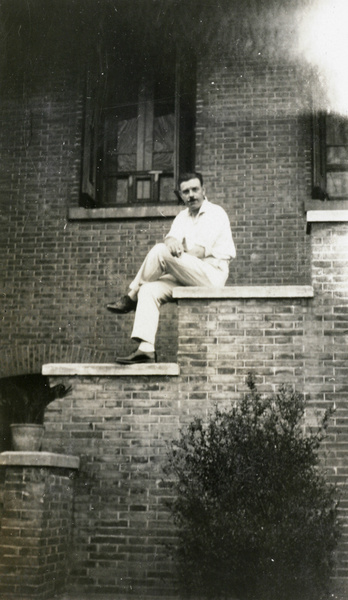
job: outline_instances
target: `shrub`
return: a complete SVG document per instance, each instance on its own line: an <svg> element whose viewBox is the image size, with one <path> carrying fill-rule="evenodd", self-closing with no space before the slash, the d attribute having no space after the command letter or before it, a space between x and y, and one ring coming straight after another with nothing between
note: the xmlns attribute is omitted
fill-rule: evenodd
<svg viewBox="0 0 348 600"><path fill-rule="evenodd" d="M254 376L248 375L249 391L236 406L224 411L217 407L206 422L196 417L181 434L180 439L171 443L165 472L174 476L175 499L171 505L178 532L178 543L174 551L182 593L210 598L233 597L251 600L319 600L327 597L333 566L333 554L339 535L337 489L327 482L320 460L320 446L325 436L331 411L326 411L315 430L305 431L303 419L305 408L304 397L283 384L275 394L261 395L256 388Z"/></svg>

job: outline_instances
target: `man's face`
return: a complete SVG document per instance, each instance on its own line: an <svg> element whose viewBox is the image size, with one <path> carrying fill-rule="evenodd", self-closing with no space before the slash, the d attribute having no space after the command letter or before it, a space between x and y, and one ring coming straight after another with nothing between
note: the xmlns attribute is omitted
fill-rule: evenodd
<svg viewBox="0 0 348 600"><path fill-rule="evenodd" d="M180 183L180 194L185 204L188 208L191 214L197 214L204 200L205 194L205 188L201 184L199 178L194 178Z"/></svg>

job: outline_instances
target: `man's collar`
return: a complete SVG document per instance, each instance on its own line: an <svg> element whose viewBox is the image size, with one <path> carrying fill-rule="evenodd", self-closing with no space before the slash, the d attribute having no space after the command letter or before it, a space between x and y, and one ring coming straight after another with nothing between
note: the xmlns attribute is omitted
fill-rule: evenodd
<svg viewBox="0 0 348 600"><path fill-rule="evenodd" d="M201 206L196 216L197 216L206 212L207 208L208 208L209 202L207 198L208 197L205 197Z"/></svg>
<svg viewBox="0 0 348 600"><path fill-rule="evenodd" d="M194 218L196 218L200 215L205 213L207 211L208 207L210 204L209 200L205 197L199 210L195 215L191 215L189 208L190 207L186 207L187 213L190 216Z"/></svg>

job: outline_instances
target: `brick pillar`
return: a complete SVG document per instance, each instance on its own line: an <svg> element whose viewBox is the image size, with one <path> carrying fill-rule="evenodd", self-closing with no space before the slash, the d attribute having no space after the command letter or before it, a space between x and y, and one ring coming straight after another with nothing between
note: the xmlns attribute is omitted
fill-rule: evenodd
<svg viewBox="0 0 348 600"><path fill-rule="evenodd" d="M79 464L79 458L45 452L5 452L0 455L0 465L5 471L3 498L3 508L0 526L0 598L27 600L45 600L64 590L67 567L67 553L69 548L72 517L73 493L73 475Z"/></svg>

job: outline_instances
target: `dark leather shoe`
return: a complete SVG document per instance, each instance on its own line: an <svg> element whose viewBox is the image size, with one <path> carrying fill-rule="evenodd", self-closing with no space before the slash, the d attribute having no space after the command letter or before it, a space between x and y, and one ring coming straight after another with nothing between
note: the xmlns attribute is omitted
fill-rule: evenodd
<svg viewBox="0 0 348 600"><path fill-rule="evenodd" d="M143 352L138 349L126 357L117 357L116 362L120 364L127 364L148 363L156 363L156 352Z"/></svg>
<svg viewBox="0 0 348 600"><path fill-rule="evenodd" d="M108 304L107 309L112 312L120 314L125 314L130 312L135 311L136 306L137 302L133 300L127 295L123 296L119 299L119 300L112 304Z"/></svg>

